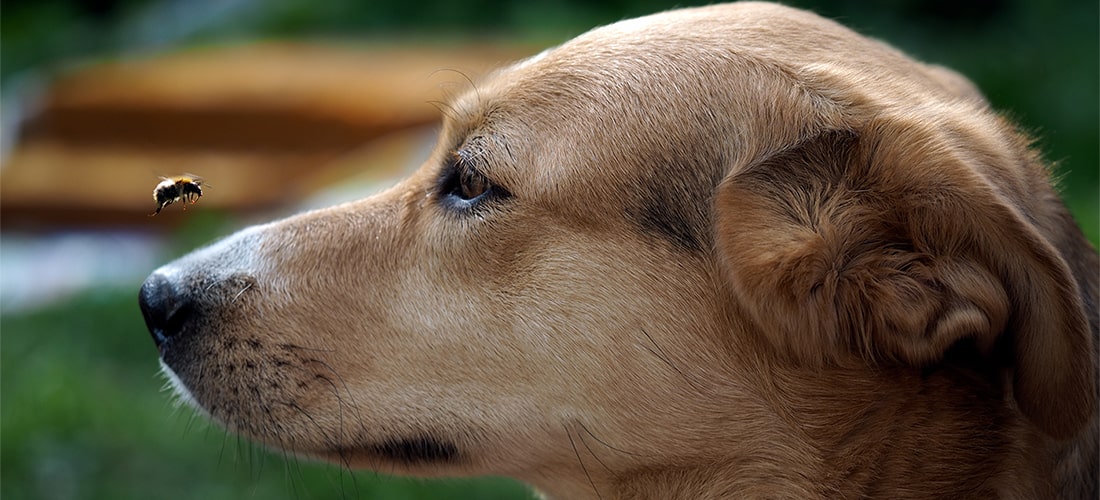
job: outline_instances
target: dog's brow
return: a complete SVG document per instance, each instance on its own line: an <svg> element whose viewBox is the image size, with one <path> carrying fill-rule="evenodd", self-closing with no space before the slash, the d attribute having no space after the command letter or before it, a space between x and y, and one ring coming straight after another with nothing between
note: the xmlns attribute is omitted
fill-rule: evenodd
<svg viewBox="0 0 1100 500"><path fill-rule="evenodd" d="M466 160L473 161L482 170L496 180L501 182L512 181L516 176L516 157L505 136L490 130L479 130L472 132L458 143L457 148ZM486 126L485 128L491 129L492 127Z"/></svg>
<svg viewBox="0 0 1100 500"><path fill-rule="evenodd" d="M451 112L444 115L459 129L465 131L472 131L481 128L486 122L490 114L490 108L487 101L483 98L479 91L471 91L448 102L445 107Z"/></svg>

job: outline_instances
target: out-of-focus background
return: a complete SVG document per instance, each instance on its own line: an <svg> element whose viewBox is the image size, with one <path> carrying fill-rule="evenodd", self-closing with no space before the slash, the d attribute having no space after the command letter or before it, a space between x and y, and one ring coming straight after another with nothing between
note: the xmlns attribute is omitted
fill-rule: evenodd
<svg viewBox="0 0 1100 500"><path fill-rule="evenodd" d="M142 277L163 262L246 224L369 194L416 166L428 152L439 111L429 103L468 86L465 79L565 40L593 26L696 2L665 0L469 0L371 0L5 0L0 17L0 384L0 496L13 499L280 498L530 498L524 487L506 480L408 480L314 464L259 449L172 405L157 371L156 354L135 303ZM1038 144L1058 166L1062 190L1074 214L1094 243L1098 239L1099 7L1095 0L1044 2L1021 0L796 0L791 4L812 9L898 46L921 59L953 67L972 78L995 104L1039 138ZM152 187L163 177L187 172L206 179L206 196L185 211L177 203L153 218Z"/></svg>

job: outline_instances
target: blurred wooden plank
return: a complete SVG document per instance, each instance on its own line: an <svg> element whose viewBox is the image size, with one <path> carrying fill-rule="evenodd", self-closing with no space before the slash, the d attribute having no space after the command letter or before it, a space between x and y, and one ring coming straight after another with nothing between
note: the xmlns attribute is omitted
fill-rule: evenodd
<svg viewBox="0 0 1100 500"><path fill-rule="evenodd" d="M48 91L39 111L25 122L19 142L0 172L0 222L5 228L58 224L135 224L152 211L151 191L161 176L191 173L207 179L210 189L199 203L206 207L235 211L257 210L292 202L355 174L347 161L337 161L351 153L362 155L363 145L378 137L438 121L438 110L429 103L468 88L470 79L533 51L522 48L479 46L416 48L389 46L362 46L263 44L193 50L144 59L111 62L90 66L59 78ZM161 215L172 220L178 206Z"/></svg>
<svg viewBox="0 0 1100 500"><path fill-rule="evenodd" d="M312 159L307 155L281 154L276 155L250 152L228 151L215 152L183 149L167 152L115 147L87 147L47 141L36 141L24 144L15 152L3 174L4 208L39 205L93 207L128 209L153 207L151 193L161 176L201 172L212 190L224 191L226 195L202 200L213 206L230 209L277 203L281 197L294 196L293 181L304 173L301 166L330 160L325 157Z"/></svg>
<svg viewBox="0 0 1100 500"><path fill-rule="evenodd" d="M90 67L59 79L48 93L41 112L27 123L23 136L30 140L47 137L73 142L140 144L145 147L204 147L325 149L356 144L389 130L436 120L439 112L428 101L444 99L447 87L460 91L469 86L463 74L474 77L523 55L526 51L485 46L420 49L396 47L378 48L282 44L262 44L215 49L199 49L148 59L111 62ZM446 71L451 67L462 74Z"/></svg>

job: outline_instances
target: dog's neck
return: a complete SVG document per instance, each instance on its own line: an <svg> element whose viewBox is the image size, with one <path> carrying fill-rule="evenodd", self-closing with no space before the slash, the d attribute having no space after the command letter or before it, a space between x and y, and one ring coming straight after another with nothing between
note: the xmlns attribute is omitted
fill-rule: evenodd
<svg viewBox="0 0 1100 500"><path fill-rule="evenodd" d="M958 497L995 498L1048 498L1053 493L1041 478L1050 477L1050 471L1038 471L1035 464L1048 463L1044 456L1051 444L1010 407L996 373L978 374L948 366L931 369L862 367L793 371L785 375L795 382L788 393L772 398L783 421L796 422L792 432L813 451L814 463L796 470L811 471L814 497L835 498L920 497L931 491L956 492ZM1029 451L1018 450L1005 443L1029 442ZM1022 487L1023 491L1004 491L1007 483Z"/></svg>
<svg viewBox="0 0 1100 500"><path fill-rule="evenodd" d="M650 464L619 471L611 461L584 460L571 479L535 482L551 499L570 498L835 498L888 496L896 498L920 497L930 491L955 491L962 497L1049 498L1051 486L1039 478L1050 477L1050 471L1038 470L1031 459L1048 453L1050 443L1024 423L1010 408L995 405L1000 388L983 382L959 383L969 375L952 372L905 372L843 369L807 370L781 366L759 381L759 404L747 408L744 398L730 404L723 428L707 433L714 441L687 443L677 463ZM936 398L945 391L965 392L965 398ZM1009 448L1004 442L1031 442L1028 450ZM721 420L717 417L708 423L683 423L687 426L715 424ZM1023 485L1024 490L1005 490L1006 484ZM1005 434L1015 434L1018 439L1003 439ZM944 401L963 403L945 407Z"/></svg>

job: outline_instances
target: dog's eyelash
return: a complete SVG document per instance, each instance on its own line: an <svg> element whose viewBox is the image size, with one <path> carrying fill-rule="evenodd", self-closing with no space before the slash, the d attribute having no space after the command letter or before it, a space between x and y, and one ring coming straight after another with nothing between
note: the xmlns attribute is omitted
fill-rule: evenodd
<svg viewBox="0 0 1100 500"><path fill-rule="evenodd" d="M467 209L488 199L498 199L509 196L509 192L480 172L467 155L460 152L455 152L450 154L440 182L440 191L443 200L456 208Z"/></svg>

